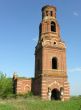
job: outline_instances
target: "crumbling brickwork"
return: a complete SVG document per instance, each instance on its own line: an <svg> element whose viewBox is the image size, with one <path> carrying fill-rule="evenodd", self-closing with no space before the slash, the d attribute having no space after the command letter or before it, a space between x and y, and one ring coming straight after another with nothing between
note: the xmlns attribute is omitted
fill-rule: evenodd
<svg viewBox="0 0 81 110"><path fill-rule="evenodd" d="M13 92L17 94L25 94L31 91L32 83L32 79L30 78L21 78L23 77L20 78L15 75L13 77Z"/></svg>
<svg viewBox="0 0 81 110"><path fill-rule="evenodd" d="M70 97L70 89L67 77L66 57L66 48L65 44L62 40L60 36L60 28L56 18L56 7L47 5L42 8L42 20L39 27L39 37L37 45L35 49L35 78L31 79L17 78L14 76L13 78L14 86L13 86L15 89L14 93L16 91L17 94L22 93L27 93L28 91L32 91L34 95L38 95L42 97L42 99L49 100L63 100L61 101L68 100Z"/></svg>

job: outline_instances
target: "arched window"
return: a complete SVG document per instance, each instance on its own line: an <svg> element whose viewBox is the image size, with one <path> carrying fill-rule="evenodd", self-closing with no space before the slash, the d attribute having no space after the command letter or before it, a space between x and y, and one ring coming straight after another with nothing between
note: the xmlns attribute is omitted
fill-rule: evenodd
<svg viewBox="0 0 81 110"><path fill-rule="evenodd" d="M56 32L56 26L55 22L52 21L51 24L51 31Z"/></svg>
<svg viewBox="0 0 81 110"><path fill-rule="evenodd" d="M57 58L55 57L53 58L52 59L52 69L57 69Z"/></svg>
<svg viewBox="0 0 81 110"><path fill-rule="evenodd" d="M50 11L50 15L53 16L53 11Z"/></svg>
<svg viewBox="0 0 81 110"><path fill-rule="evenodd" d="M46 15L47 17L49 12L47 11L46 11Z"/></svg>

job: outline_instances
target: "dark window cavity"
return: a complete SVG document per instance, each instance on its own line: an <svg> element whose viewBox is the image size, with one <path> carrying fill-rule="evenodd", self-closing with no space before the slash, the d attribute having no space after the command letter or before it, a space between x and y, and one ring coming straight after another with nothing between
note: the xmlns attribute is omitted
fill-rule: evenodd
<svg viewBox="0 0 81 110"><path fill-rule="evenodd" d="M48 16L48 11L46 11L46 16Z"/></svg>
<svg viewBox="0 0 81 110"><path fill-rule="evenodd" d="M53 11L50 11L50 16L53 16Z"/></svg>
<svg viewBox="0 0 81 110"><path fill-rule="evenodd" d="M56 32L56 26L55 22L52 21L51 24L51 30L52 32Z"/></svg>
<svg viewBox="0 0 81 110"><path fill-rule="evenodd" d="M52 69L57 69L57 58L55 57L53 58L52 59Z"/></svg>

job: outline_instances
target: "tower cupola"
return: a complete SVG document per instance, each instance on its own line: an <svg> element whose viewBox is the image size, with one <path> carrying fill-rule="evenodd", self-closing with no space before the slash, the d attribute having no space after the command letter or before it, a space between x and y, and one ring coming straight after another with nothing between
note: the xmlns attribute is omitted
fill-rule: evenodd
<svg viewBox="0 0 81 110"><path fill-rule="evenodd" d="M43 19L56 18L56 7L47 5L43 7L42 10L42 19Z"/></svg>

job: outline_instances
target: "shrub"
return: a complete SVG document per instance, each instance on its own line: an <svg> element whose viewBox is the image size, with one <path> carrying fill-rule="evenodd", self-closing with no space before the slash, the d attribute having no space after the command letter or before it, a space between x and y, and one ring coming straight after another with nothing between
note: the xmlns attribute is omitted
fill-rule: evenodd
<svg viewBox="0 0 81 110"><path fill-rule="evenodd" d="M8 96L10 95L8 94L12 94L12 79L10 78L6 78L4 74L0 72L0 97L5 98Z"/></svg>

